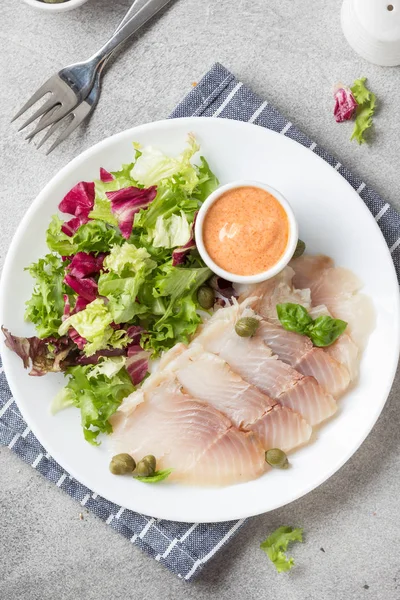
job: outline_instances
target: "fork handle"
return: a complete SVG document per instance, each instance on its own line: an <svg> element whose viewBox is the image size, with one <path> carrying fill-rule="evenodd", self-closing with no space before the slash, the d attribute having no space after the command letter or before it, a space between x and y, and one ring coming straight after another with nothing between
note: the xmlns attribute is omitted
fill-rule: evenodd
<svg viewBox="0 0 400 600"><path fill-rule="evenodd" d="M158 12L172 0L148 0L129 20L126 24L119 28L102 48L90 58L88 62L95 64L97 69L109 55L121 44L137 31Z"/></svg>

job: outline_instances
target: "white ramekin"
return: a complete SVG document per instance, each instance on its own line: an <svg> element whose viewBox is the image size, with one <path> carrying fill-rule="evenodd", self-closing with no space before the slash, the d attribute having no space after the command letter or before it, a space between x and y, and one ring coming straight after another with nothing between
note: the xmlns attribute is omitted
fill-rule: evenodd
<svg viewBox="0 0 400 600"><path fill-rule="evenodd" d="M61 3L51 3L51 4L39 1L40 0L24 0L25 3L31 6L36 9L44 11L50 13L56 13L65 12L77 8L89 0L67 0Z"/></svg>
<svg viewBox="0 0 400 600"><path fill-rule="evenodd" d="M195 236L197 249L207 266L217 275L229 281L245 284L257 283L271 278L278 274L288 263L292 257L298 241L298 226L293 211L285 198L275 189L267 184L256 181L239 180L220 187L216 190L205 200L198 213L195 225ZM226 271L220 267L211 259L205 247L203 239L203 226L205 217L210 207L221 195L230 190L241 187L256 187L266 191L275 197L285 211L289 224L289 233L288 242L284 253L277 263L272 267L266 271L252 275L240 275Z"/></svg>

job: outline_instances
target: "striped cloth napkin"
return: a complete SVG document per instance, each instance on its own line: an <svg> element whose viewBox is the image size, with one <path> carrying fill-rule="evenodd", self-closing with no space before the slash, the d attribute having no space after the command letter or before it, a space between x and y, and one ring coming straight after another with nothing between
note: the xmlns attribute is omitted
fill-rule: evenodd
<svg viewBox="0 0 400 600"><path fill-rule="evenodd" d="M71 477L47 454L45 449L34 436L23 419L11 395L0 360L0 443L7 446L22 459L96 515L179 577L188 580L196 576L202 568L228 541L243 524L244 520L212 524L191 524L165 521L138 514L116 505L99 496ZM354 175L282 116L274 107L263 101L220 64L215 64L211 69L174 110L171 117L202 116L211 116L245 121L269 128L295 140L323 158L347 180L365 202L378 223L390 250L400 280L400 215L386 203L358 177Z"/></svg>

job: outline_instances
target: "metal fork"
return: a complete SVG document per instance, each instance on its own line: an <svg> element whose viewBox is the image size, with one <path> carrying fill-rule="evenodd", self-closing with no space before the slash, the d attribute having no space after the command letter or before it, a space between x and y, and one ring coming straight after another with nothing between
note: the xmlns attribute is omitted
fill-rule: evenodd
<svg viewBox="0 0 400 600"><path fill-rule="evenodd" d="M114 34L99 51L86 61L68 66L60 71L45 82L16 114L13 120L19 117L45 95L51 93L50 97L19 129L23 129L39 117L45 116L35 130L35 134L60 120L69 113L88 96L94 84L97 71L110 54L121 44L132 35L160 10L172 0L147 0L145 4L121 27Z"/></svg>
<svg viewBox="0 0 400 600"><path fill-rule="evenodd" d="M89 95L66 115L61 119L50 125L46 133L36 146L37 150L57 131L63 131L45 153L47 155L63 141L81 124L91 116L95 109L99 100L101 89L101 78L103 70L105 66L115 51L112 51L104 60L97 70L94 83ZM36 127L25 139L31 141L42 129L43 122L50 117L56 109L56 106L46 113L42 115ZM121 28L139 9L143 1L139 0L135 0L116 30L116 34Z"/></svg>

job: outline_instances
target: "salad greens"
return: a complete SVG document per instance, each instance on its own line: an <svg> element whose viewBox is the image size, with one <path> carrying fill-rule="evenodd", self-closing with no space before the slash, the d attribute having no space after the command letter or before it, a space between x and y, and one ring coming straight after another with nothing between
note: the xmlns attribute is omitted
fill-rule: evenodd
<svg viewBox="0 0 400 600"><path fill-rule="evenodd" d="M110 433L112 428L109 418L117 409L123 398L133 392L135 388L124 366L126 357L105 358L99 365L76 366L68 368L66 372L70 377L69 382L55 397L52 404L52 412L54 413L69 406L75 406L81 410L81 422L85 439L93 444L97 444L97 438L100 433Z"/></svg>
<svg viewBox="0 0 400 600"><path fill-rule="evenodd" d="M283 328L290 331L309 337L315 346L320 347L325 347L334 343L341 334L345 331L347 324L345 321L325 315L319 316L314 320L302 305L290 303L283 303L276 306L278 318Z"/></svg>
<svg viewBox="0 0 400 600"><path fill-rule="evenodd" d="M265 541L260 544L260 548L265 552L272 562L278 572L285 572L290 570L294 565L294 561L292 557L288 558L285 553L288 547L289 543L297 541L302 542L303 540L303 528L294 528L286 526L282 526L275 530Z"/></svg>
<svg viewBox="0 0 400 600"><path fill-rule="evenodd" d="M360 145L365 142L364 134L366 130L372 126L372 118L374 114L376 106L376 96L366 88L365 84L366 78L364 77L355 81L351 87L351 90L358 106L356 110L354 130L350 139L356 139Z"/></svg>
<svg viewBox="0 0 400 600"><path fill-rule="evenodd" d="M42 375L50 371L63 370L70 380L53 402L54 411L72 405L80 408L85 439L94 444L100 432L109 433L112 429L109 419L124 397L131 393L147 374L149 357L156 357L179 342L188 342L201 322L196 290L213 275L197 253L193 232L196 214L202 203L219 183L202 156L196 165L192 160L199 147L194 137L189 135L187 146L178 157L167 156L161 150L134 144L133 160L113 173L100 168L100 178L93 182L78 182L59 203L59 211L69 216L64 220L58 215L53 216L46 233L46 241L50 252L27 269L35 280L33 295L26 305L25 319L36 325L37 338L17 338L6 331L7 343L23 359L25 368L32 362L31 374Z"/></svg>

